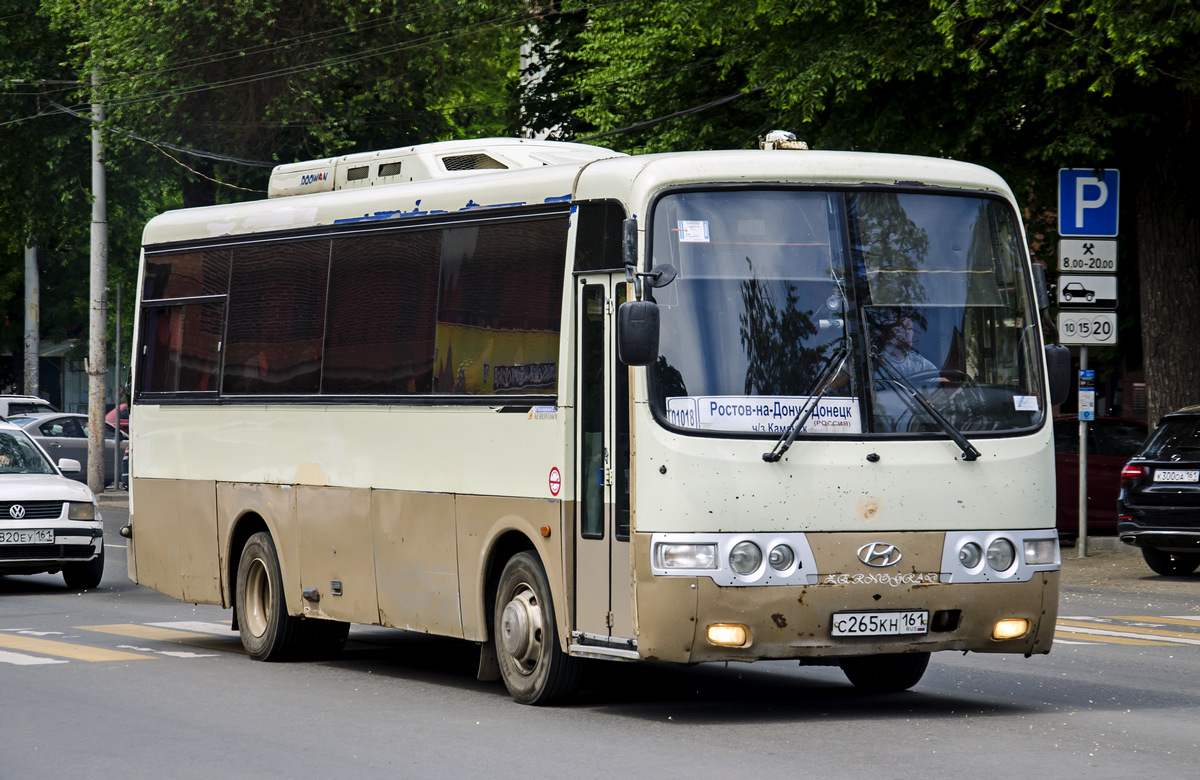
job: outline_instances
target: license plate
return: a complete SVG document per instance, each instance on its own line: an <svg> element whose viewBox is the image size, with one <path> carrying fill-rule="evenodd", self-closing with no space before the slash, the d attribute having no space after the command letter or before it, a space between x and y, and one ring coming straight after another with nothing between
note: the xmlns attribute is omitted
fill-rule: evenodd
<svg viewBox="0 0 1200 780"><path fill-rule="evenodd" d="M1156 469L1155 474L1154 481L1158 482L1181 483L1194 483L1200 481L1200 470L1172 470Z"/></svg>
<svg viewBox="0 0 1200 780"><path fill-rule="evenodd" d="M27 529L23 530L0 530L0 545L47 544L52 544L54 540L54 531L50 529Z"/></svg>
<svg viewBox="0 0 1200 780"><path fill-rule="evenodd" d="M892 611L845 612L834 613L831 620L831 636L873 636L926 634L928 630L928 610L898 610Z"/></svg>

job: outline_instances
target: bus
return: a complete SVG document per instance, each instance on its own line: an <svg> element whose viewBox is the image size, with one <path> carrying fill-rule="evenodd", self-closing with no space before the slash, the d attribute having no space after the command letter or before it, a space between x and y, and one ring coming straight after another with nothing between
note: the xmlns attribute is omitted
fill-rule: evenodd
<svg viewBox="0 0 1200 780"><path fill-rule="evenodd" d="M933 651L1040 654L1051 651L1060 586L1051 417L1066 349L1043 338L1044 280L1031 262L1017 203L1003 179L985 168L945 159L810 150L785 138L745 150L629 155L585 144L509 139L440 142L278 166L267 199L168 212L147 223L139 274L130 434L133 452L128 567L131 580L187 602L222 605L252 659L279 660L339 651L355 623L458 638L479 645L479 679L502 680L516 702L545 705L571 695L586 659L693 663L781 659L840 667L854 687L899 692L918 683Z"/></svg>

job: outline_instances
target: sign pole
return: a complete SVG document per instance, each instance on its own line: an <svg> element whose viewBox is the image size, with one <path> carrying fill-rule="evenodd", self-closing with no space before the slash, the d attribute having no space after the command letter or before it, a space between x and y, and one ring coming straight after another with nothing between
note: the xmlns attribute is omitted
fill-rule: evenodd
<svg viewBox="0 0 1200 780"><path fill-rule="evenodd" d="M1079 442L1078 537L1077 541L1078 557L1085 558L1088 554L1087 520L1088 502L1087 497L1087 475L1088 427L1087 414L1084 409L1085 388L1083 386L1088 370L1088 347L1084 344L1080 349L1080 367L1079 410L1080 414L1079 431ZM1094 400L1094 389L1089 394Z"/></svg>

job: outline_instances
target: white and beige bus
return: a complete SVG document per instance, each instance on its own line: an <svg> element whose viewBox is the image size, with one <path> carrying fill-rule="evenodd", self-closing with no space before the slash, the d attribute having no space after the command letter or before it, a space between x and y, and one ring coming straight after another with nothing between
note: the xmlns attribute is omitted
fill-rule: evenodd
<svg viewBox="0 0 1200 780"><path fill-rule="evenodd" d="M340 648L353 622L431 633L479 644L481 678L501 679L519 702L546 704L574 690L582 658L689 663L773 659L840 665L852 684L870 690L902 690L917 684L934 650L1043 654L1051 649L1059 596L1049 377L1038 313L1040 298L1014 197L1000 177L981 167L939 159L774 148L632 156L582 144L490 139L442 143L279 166L266 200L165 213L144 229L130 431L133 451L129 570L133 580L188 602L223 605L253 659L273 660Z"/></svg>

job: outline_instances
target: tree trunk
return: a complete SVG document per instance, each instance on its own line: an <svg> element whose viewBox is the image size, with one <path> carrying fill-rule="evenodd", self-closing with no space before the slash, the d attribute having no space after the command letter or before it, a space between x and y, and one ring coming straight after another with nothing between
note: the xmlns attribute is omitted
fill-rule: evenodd
<svg viewBox="0 0 1200 780"><path fill-rule="evenodd" d="M1183 406L1200 403L1200 196L1196 188L1200 178L1200 156L1197 152L1194 129L1200 114L1196 98L1183 98L1178 111L1164 111L1161 116L1179 118L1173 123L1161 127L1143 141L1135 195L1142 334L1146 377L1148 422L1155 427L1162 415Z"/></svg>

